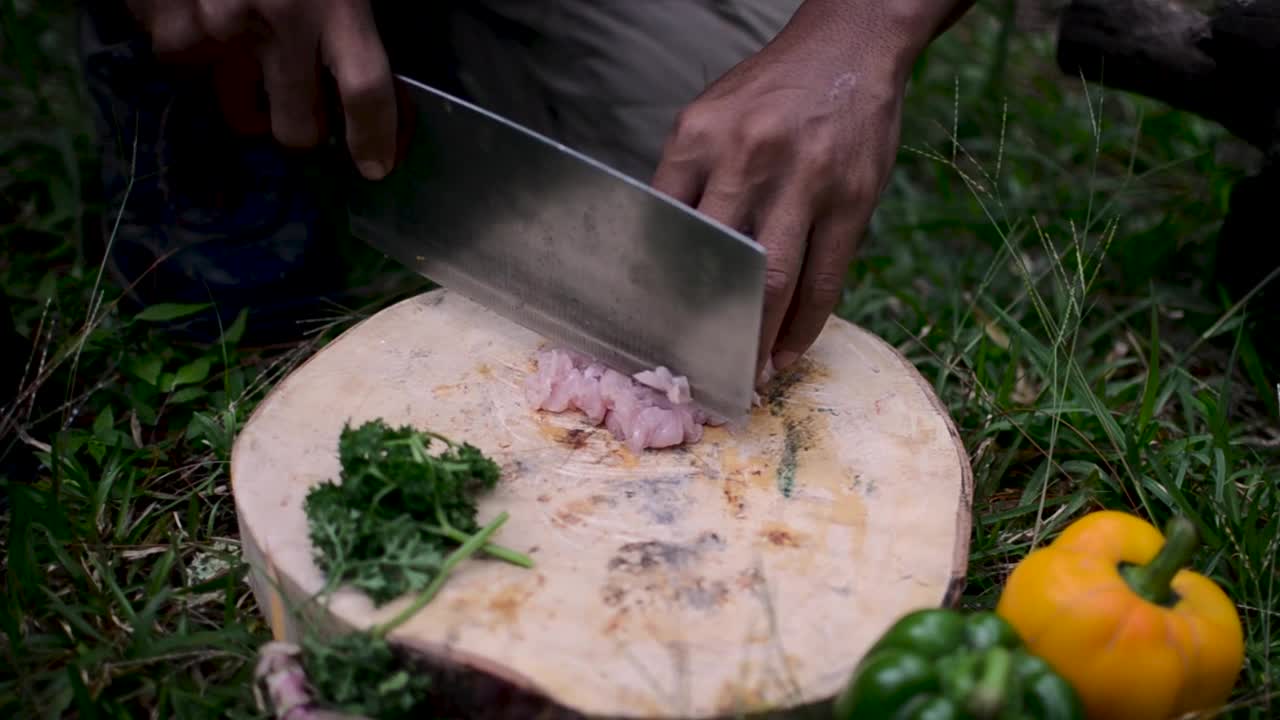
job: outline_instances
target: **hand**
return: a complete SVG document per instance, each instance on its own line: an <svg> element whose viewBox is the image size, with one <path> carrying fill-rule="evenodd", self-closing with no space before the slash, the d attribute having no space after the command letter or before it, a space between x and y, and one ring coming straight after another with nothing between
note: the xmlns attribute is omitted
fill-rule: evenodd
<svg viewBox="0 0 1280 720"><path fill-rule="evenodd" d="M218 96L232 126L246 132L266 123L279 143L292 148L312 148L325 137L324 97L325 69L331 74L345 116L346 142L359 171L369 179L380 179L392 169L396 155L397 121L396 96L388 59L377 32L368 0L128 0L129 8L150 34L157 55L180 62L212 63ZM259 89L265 87L269 118L256 111Z"/></svg>
<svg viewBox="0 0 1280 720"><path fill-rule="evenodd" d="M890 50L879 27L837 27L836 39L806 29L832 23L831 12L821 18L803 17L804 7L775 41L715 82L679 115L652 183L656 189L761 242L768 255L759 369L771 359L776 370L786 367L812 346L841 297L847 269L892 168L898 145L905 76L902 54ZM885 46L849 49L849 37L874 37Z"/></svg>

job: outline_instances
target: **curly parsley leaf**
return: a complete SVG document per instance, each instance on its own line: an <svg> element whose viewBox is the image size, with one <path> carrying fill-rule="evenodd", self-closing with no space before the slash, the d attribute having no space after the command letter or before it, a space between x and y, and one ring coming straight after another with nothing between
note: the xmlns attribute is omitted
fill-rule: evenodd
<svg viewBox="0 0 1280 720"><path fill-rule="evenodd" d="M320 702L341 712L379 719L416 717L429 701L430 677L406 668L386 640L387 634L422 609L435 597L453 570L477 551L525 567L533 566L529 557L489 542L508 517L504 511L482 528L477 521L477 496L496 485L500 468L475 447L408 427L393 428L379 419L354 428L345 425L339 439L340 478L314 486L303 502L316 561L334 584L347 583L367 593L379 605L411 591L418 596L392 620L367 632L357 632L331 639L304 638L302 664Z"/></svg>
<svg viewBox="0 0 1280 720"><path fill-rule="evenodd" d="M313 637L303 639L303 666L320 703L327 707L380 720L406 718L430 704L432 684L429 676L407 670L396 656L386 638L393 629L401 625L432 601L454 569L481 549L490 547L488 541L508 519L507 512L502 512L485 526L468 537L445 557L426 586L407 607L390 620L365 632L358 632L327 640L318 640Z"/></svg>
<svg viewBox="0 0 1280 720"><path fill-rule="evenodd" d="M346 583L368 594L379 606L408 592L422 591L441 573L447 555L479 531L476 497L496 485L501 469L477 448L407 426L395 428L375 419L355 428L345 425L339 440L340 479L316 485L304 501L316 562L334 584ZM488 555L525 567L533 566L528 556L488 543L480 549Z"/></svg>
<svg viewBox="0 0 1280 720"><path fill-rule="evenodd" d="M429 675L412 672L406 668L386 640L362 633L352 633L334 639L321 641L308 638L301 643L303 663L311 685L328 707L343 713L382 720L396 720L421 716L422 707L428 700L433 684Z"/></svg>

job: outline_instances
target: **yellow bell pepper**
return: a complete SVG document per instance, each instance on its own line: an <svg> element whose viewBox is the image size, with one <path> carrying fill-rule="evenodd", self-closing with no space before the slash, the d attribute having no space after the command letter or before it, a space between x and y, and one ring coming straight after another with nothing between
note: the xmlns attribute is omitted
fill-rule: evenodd
<svg viewBox="0 0 1280 720"><path fill-rule="evenodd" d="M1218 709L1228 700L1243 664L1243 630L1237 607L1215 582L1184 567L1196 546L1195 526L1184 518L1175 518L1167 528L1167 538L1145 520L1123 512L1103 511L1089 514L1068 527L1054 542L1029 554L1014 570L1004 588L996 609L1021 635L1029 650L1046 661L1075 687L1091 720L1168 720L1183 714Z"/></svg>

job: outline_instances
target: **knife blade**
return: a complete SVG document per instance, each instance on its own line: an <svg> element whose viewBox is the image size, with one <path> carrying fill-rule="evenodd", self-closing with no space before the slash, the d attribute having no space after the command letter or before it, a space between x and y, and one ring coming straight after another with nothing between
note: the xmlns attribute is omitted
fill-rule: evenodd
<svg viewBox="0 0 1280 720"><path fill-rule="evenodd" d="M418 273L567 348L574 349L626 374L661 366L688 378L695 403L729 419L741 416L751 407L764 292L765 252L760 244L590 157L485 109L399 74L395 77L412 106L411 138L404 157L389 176L373 182L354 174L346 207L353 234Z"/></svg>

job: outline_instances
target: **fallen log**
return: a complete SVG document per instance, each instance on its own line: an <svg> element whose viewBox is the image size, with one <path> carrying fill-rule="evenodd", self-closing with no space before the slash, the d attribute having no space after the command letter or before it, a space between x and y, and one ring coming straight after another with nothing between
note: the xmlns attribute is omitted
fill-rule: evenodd
<svg viewBox="0 0 1280 720"><path fill-rule="evenodd" d="M1280 0L1223 0L1210 15L1168 0L1073 0L1061 12L1058 28L1057 62L1062 72L1113 88L1139 94L1216 122L1236 136L1263 150L1270 149L1280 137L1280 84L1269 82L1270 72L1280 58ZM1260 72L1266 80L1257 81Z"/></svg>
<svg viewBox="0 0 1280 720"><path fill-rule="evenodd" d="M1280 0L1218 0L1210 13L1166 0L1072 0L1062 9L1058 24L1057 62L1062 72L1105 86L1142 95L1216 123L1265 155L1261 170L1235 184L1217 241L1214 277L1236 303L1248 297L1254 341L1265 365L1280 366L1280 297L1280 285L1271 281L1274 269L1280 266L1280 243L1273 228L1275 198L1280 197L1280 86L1270 73L1280 59Z"/></svg>
<svg viewBox="0 0 1280 720"><path fill-rule="evenodd" d="M1248 303L1254 342L1263 362L1280 371L1280 312L1280 283L1271 276L1280 265L1280 241L1274 224L1276 200L1280 198L1280 153L1273 152L1259 172L1235 183L1229 201L1229 209L1219 231L1217 240L1215 277L1233 300L1239 302L1255 291Z"/></svg>

